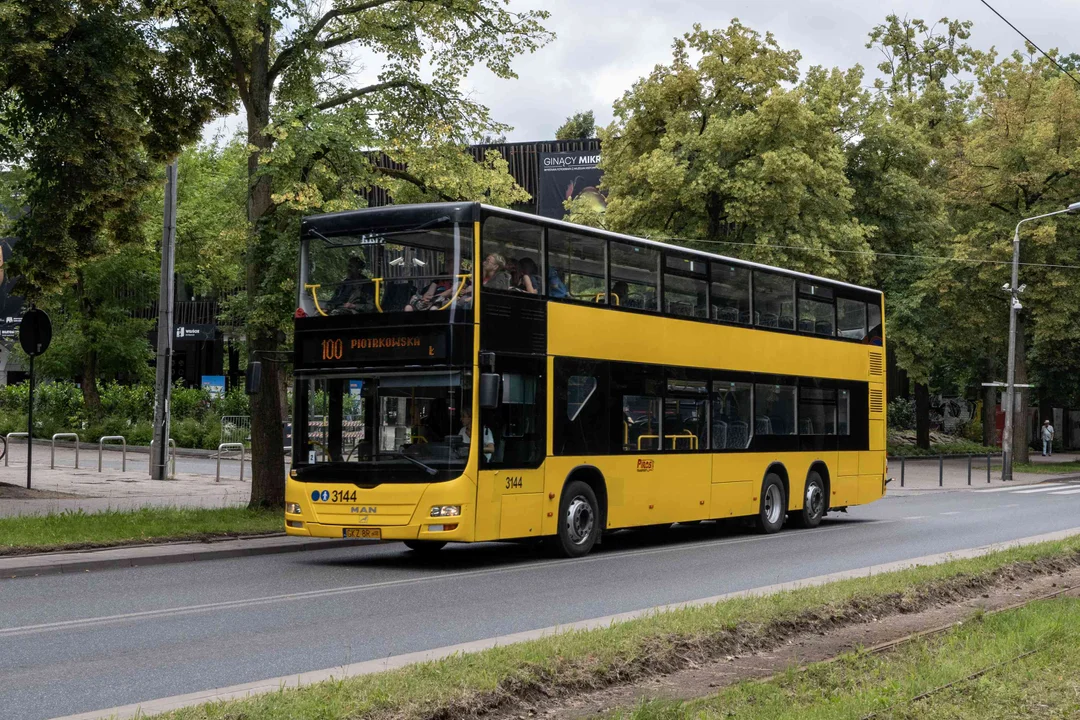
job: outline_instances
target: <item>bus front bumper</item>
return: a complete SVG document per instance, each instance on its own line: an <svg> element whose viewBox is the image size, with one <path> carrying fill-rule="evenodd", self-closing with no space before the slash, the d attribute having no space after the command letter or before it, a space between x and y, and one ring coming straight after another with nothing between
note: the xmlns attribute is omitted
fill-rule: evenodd
<svg viewBox="0 0 1080 720"><path fill-rule="evenodd" d="M298 516L286 514L285 529L287 534L293 536L321 538L350 538L377 541L425 540L451 542L468 542L473 540L473 531L470 519L466 516L442 518L427 518L421 523L416 524L384 526L376 525L341 525L307 521Z"/></svg>

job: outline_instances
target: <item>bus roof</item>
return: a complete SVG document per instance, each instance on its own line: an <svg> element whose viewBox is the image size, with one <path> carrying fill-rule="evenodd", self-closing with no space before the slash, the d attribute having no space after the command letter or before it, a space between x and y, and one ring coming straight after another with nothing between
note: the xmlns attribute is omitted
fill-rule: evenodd
<svg viewBox="0 0 1080 720"><path fill-rule="evenodd" d="M480 211L537 225L605 238L629 242L669 251L675 251L707 259L720 260L738 266L775 272L824 284L882 295L881 290L792 270L625 234L474 202L443 202L384 206L308 216L302 220L301 237L313 230L317 233L346 232L359 216L369 220L371 216L386 215L390 218L406 216L409 224L434 220L442 213L450 220L469 222L478 220Z"/></svg>

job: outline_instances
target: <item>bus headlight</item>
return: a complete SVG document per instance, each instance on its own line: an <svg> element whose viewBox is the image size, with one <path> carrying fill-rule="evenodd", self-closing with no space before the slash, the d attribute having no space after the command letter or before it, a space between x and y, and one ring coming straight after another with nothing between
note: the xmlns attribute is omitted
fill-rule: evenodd
<svg viewBox="0 0 1080 720"><path fill-rule="evenodd" d="M301 507L298 503L287 502L285 506L285 512L288 514L301 514Z"/></svg>
<svg viewBox="0 0 1080 720"><path fill-rule="evenodd" d="M460 516L461 512L461 506L433 506L429 514L433 517L453 517Z"/></svg>

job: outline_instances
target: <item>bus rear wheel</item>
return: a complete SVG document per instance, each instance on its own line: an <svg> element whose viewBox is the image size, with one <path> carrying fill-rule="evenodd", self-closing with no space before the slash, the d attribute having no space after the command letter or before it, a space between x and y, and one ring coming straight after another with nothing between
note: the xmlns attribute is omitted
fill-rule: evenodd
<svg viewBox="0 0 1080 720"><path fill-rule="evenodd" d="M442 549L447 543L442 541L404 540L405 546L417 554L422 556L431 555Z"/></svg>
<svg viewBox="0 0 1080 720"><path fill-rule="evenodd" d="M566 557L580 557L586 555L597 542L601 530L599 505L593 490L588 484L580 481L572 481L565 486L560 503L558 531L555 551Z"/></svg>
<svg viewBox="0 0 1080 720"><path fill-rule="evenodd" d="M808 475L806 482L802 510L792 516L796 526L802 528L813 528L819 525L827 510L827 498L824 483L818 471L811 471Z"/></svg>
<svg viewBox="0 0 1080 720"><path fill-rule="evenodd" d="M758 529L765 534L777 533L782 527L786 516L786 496L782 482L779 476L774 473L768 473L763 482L760 495L759 513L756 522Z"/></svg>

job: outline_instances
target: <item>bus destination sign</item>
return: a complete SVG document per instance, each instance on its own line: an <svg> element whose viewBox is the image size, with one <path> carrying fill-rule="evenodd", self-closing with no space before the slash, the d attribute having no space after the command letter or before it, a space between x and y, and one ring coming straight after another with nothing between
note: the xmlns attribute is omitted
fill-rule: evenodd
<svg viewBox="0 0 1080 720"><path fill-rule="evenodd" d="M382 333L358 335L347 331L312 334L302 340L300 363L308 364L336 363L340 362L365 364L411 360L444 360L447 355L446 332L388 330Z"/></svg>

